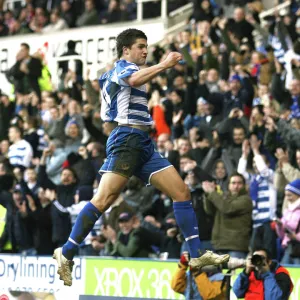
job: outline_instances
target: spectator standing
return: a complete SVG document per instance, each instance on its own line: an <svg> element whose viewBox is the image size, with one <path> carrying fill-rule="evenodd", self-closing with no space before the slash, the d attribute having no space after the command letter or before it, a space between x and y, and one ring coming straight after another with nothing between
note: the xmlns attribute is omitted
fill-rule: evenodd
<svg viewBox="0 0 300 300"><path fill-rule="evenodd" d="M68 207L63 207L55 198L55 194L52 193L51 200L56 209L63 214L70 215L72 225L74 224L77 217L80 212L85 205L89 201L85 199L89 199L93 197L93 190L92 186L80 186L76 192L74 201L75 203ZM97 256L98 254L92 246L92 241L95 236L99 234L100 230L100 220L98 220L90 233L82 243L79 248L79 255L82 256L86 255L91 256Z"/></svg>
<svg viewBox="0 0 300 300"><path fill-rule="evenodd" d="M214 222L212 234L212 241L214 249L222 253L228 253L231 257L240 258L245 258L247 254L251 232L252 210L252 204L251 199L246 191L245 180L242 175L235 173L230 176L229 182L228 193L221 195L217 193L215 183L206 181L203 182L203 189L207 195L206 204L206 209L207 213L214 216Z"/></svg>
<svg viewBox="0 0 300 300"><path fill-rule="evenodd" d="M62 70L62 73L60 79L61 79L60 88L60 89L63 87L61 87L67 74L70 69L72 69L72 66L69 60L67 58L66 61L60 61L58 64L58 68ZM62 54L61 57L66 56L79 56L79 53L75 51L76 44L77 43L72 40L69 40L67 43L67 51ZM76 73L76 77L79 79L82 78L83 74L82 67L83 69L82 62L79 58L78 60L74 60L75 62L75 69L71 70L74 71Z"/></svg>
<svg viewBox="0 0 300 300"><path fill-rule="evenodd" d="M37 197L39 192L39 185L37 181L37 173L35 169L35 168L30 167L25 170L25 172L24 177L27 183L27 185L29 189L32 193L33 195Z"/></svg>
<svg viewBox="0 0 300 300"><path fill-rule="evenodd" d="M41 93L39 85L38 80L41 75L42 65L40 60L31 56L30 55L30 48L28 44L22 43L19 51L17 55L17 61L13 67L8 71L7 75L10 82L14 84L15 88L15 94L19 93L22 95L27 95L34 91L38 96L41 100Z"/></svg>
<svg viewBox="0 0 300 300"><path fill-rule="evenodd" d="M6 138L8 137L8 131L10 120L13 116L14 107L14 103L12 103L7 95L1 94L1 91L0 94L0 120L1 118L0 127L0 139L1 141Z"/></svg>
<svg viewBox="0 0 300 300"><path fill-rule="evenodd" d="M22 138L22 130L17 126L14 125L9 128L9 139L12 144L10 145L8 155L9 160L11 165L22 168L23 170L28 167L30 166L31 160L33 156L33 152L32 148L29 143Z"/></svg>
<svg viewBox="0 0 300 300"><path fill-rule="evenodd" d="M300 149L298 149L297 148L295 157L296 163L296 167L293 166L290 162L288 151L285 151L281 148L277 148L275 154L278 160L278 163L277 168L275 173L274 182L275 187L281 196L284 192L285 187L288 183L300 178ZM287 203L285 200L282 205L282 211L287 208Z"/></svg>
<svg viewBox="0 0 300 300"><path fill-rule="evenodd" d="M277 233L282 240L282 246L285 250L284 255L281 262L283 264L300 264L300 252L298 253L296 252L294 247L300 244L300 183L300 179L296 179L289 184L285 187L285 195L288 206L283 212L282 218L275 223L277 223L276 227Z"/></svg>
<svg viewBox="0 0 300 300"><path fill-rule="evenodd" d="M53 140L49 142L49 147L45 148L41 157L40 164L41 165L45 165L47 175L51 181L55 184L60 184L61 182L61 173L64 161L67 159L67 154L64 149L63 146L62 142L59 140Z"/></svg>
<svg viewBox="0 0 300 300"><path fill-rule="evenodd" d="M258 139L257 136L252 134L250 141L252 151L254 155L253 162L253 168L255 173L253 175L247 172L247 160L250 150L249 141L245 140L243 144L243 154L239 161L238 172L243 175L250 186L250 194L253 204L253 211L252 215L253 223L253 229L251 241L251 248L254 249L259 247L267 249L271 253L272 257L276 257L276 235L270 224L276 216L276 191L273 184L274 178L274 171L267 166L265 159L260 153L259 148L261 143Z"/></svg>
<svg viewBox="0 0 300 300"><path fill-rule="evenodd" d="M27 203L27 199L24 199L20 186L16 186L13 191L14 192L8 194L6 200L7 200L6 204L7 212L6 219L6 223L4 231L1 237L2 243L1 247L5 245L8 239L12 244L12 249L18 253L21 253L25 255L36 255L37 252L34 246L34 232L36 225L31 215L31 211Z"/></svg>
<svg viewBox="0 0 300 300"><path fill-rule="evenodd" d="M199 237L201 240L201 250L214 250L211 242L212 237L213 223L213 216L209 215L205 210L205 197L202 185L203 180L207 180L208 178L203 179L203 172L199 167L195 167L196 163L194 160L193 162L186 164L185 169L188 172L184 180L188 186L190 190L191 194L191 198L195 212L198 224L199 233Z"/></svg>
<svg viewBox="0 0 300 300"><path fill-rule="evenodd" d="M45 164L46 154L43 154L40 163L38 171L38 183L44 190L48 189L56 191L56 198L60 204L64 207L68 207L74 204L74 196L76 192L77 188L77 180L75 172L71 168L66 168L61 171L61 183L57 185L52 182L49 178L46 172L46 168ZM63 215L52 205L51 214L53 223L52 224L52 241L57 245L61 245L65 243L71 230L71 221L69 216ZM48 151L47 148L44 153Z"/></svg>
<svg viewBox="0 0 300 300"><path fill-rule="evenodd" d="M26 196L28 204L30 211L30 216L33 220L35 222L35 226L33 236L34 246L37 252L37 255L51 255L55 245L52 241L52 226L51 207L51 203L43 189L39 189L38 198L37 204L33 197L29 195Z"/></svg>

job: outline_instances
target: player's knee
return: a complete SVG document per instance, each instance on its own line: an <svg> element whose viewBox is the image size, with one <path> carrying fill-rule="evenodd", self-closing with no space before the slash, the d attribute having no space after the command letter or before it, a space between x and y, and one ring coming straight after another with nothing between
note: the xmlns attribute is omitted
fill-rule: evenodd
<svg viewBox="0 0 300 300"><path fill-rule="evenodd" d="M191 194L189 189L187 185L185 183L179 191L178 190L177 197L173 200L178 202L190 200L191 198Z"/></svg>
<svg viewBox="0 0 300 300"><path fill-rule="evenodd" d="M190 200L191 199L191 195L189 187L185 184L184 195L183 196L184 200L182 201Z"/></svg>
<svg viewBox="0 0 300 300"><path fill-rule="evenodd" d="M101 212L105 212L113 203L118 197L119 195L119 193L115 192L111 191L113 192L99 194L95 194L91 201L94 206Z"/></svg>

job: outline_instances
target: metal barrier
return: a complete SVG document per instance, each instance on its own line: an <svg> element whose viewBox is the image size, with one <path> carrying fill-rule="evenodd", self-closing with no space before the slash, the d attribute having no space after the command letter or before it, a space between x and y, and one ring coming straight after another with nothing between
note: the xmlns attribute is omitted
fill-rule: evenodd
<svg viewBox="0 0 300 300"><path fill-rule="evenodd" d="M169 17L171 17L172 18L182 14L186 12L186 11L190 11L193 7L193 3L189 3L169 13Z"/></svg>
<svg viewBox="0 0 300 300"><path fill-rule="evenodd" d="M142 21L143 19L143 3L149 2L153 2L153 0L136 0L137 4L137 21ZM166 19L168 17L167 12L167 0L161 0L161 17L162 19Z"/></svg>
<svg viewBox="0 0 300 300"><path fill-rule="evenodd" d="M23 7L26 3L26 1L24 0L5 0L4 2L3 9L6 10L13 10L14 8L14 4L16 3L20 3Z"/></svg>
<svg viewBox="0 0 300 300"><path fill-rule="evenodd" d="M283 3L278 5L275 7L268 10L264 11L259 14L260 19L262 19L266 17L266 16L270 16L274 14L274 12L279 11L279 15L280 13L280 11L284 10L290 6L291 5L291 1L287 1Z"/></svg>
<svg viewBox="0 0 300 300"><path fill-rule="evenodd" d="M173 18L174 17L181 15L186 12L191 10L193 7L193 3L189 3L183 6L176 9L168 14L168 0L160 0L161 2L161 18L164 20L168 18L169 17ZM149 0L136 0L137 4L137 21L142 21L143 19L143 4L149 2L155 2L157 1Z"/></svg>

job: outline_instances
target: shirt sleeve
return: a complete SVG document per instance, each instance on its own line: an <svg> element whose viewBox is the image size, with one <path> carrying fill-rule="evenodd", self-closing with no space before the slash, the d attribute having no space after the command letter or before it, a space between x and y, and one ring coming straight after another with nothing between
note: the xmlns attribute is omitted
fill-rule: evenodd
<svg viewBox="0 0 300 300"><path fill-rule="evenodd" d="M130 76L134 73L138 71L139 71L139 67L136 65L132 63L129 63L125 61L121 61L117 64L116 69L116 75L119 82L120 84L121 82L119 81Z"/></svg>

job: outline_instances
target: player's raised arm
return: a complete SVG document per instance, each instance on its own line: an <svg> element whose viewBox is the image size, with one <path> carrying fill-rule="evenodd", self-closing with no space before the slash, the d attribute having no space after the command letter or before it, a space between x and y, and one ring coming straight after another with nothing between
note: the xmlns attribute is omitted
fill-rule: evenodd
<svg viewBox="0 0 300 300"><path fill-rule="evenodd" d="M130 86L134 87L138 87L150 81L151 80L161 72L176 65L181 59L182 61L182 54L181 54L177 52L170 52L164 61L160 63L150 67L137 71L127 78L125 80Z"/></svg>

